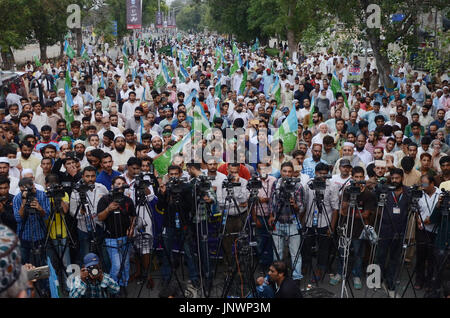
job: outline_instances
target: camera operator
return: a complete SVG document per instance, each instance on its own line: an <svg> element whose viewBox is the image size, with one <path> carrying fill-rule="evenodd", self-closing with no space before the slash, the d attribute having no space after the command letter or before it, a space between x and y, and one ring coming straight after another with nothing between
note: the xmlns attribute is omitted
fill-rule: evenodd
<svg viewBox="0 0 450 318"><path fill-rule="evenodd" d="M140 232L134 239L134 247L137 252L135 260L136 267L136 271L129 280L131 281L141 277L141 261L138 256L142 257L143 272L147 274L150 261L150 254L152 247L152 238L154 237L153 228L153 219L152 221L154 206L158 200L155 194L154 187L158 187L158 181L154 175L150 165L145 175L141 175L141 170L143 170L143 165L144 161L135 157L131 157L127 162L127 171L123 176L130 187L124 191L125 195L132 199L136 209L137 222L143 226L134 229ZM150 288L153 286L153 281L150 276L147 281L147 287Z"/></svg>
<svg viewBox="0 0 450 318"><path fill-rule="evenodd" d="M105 226L105 241L108 253L111 263L111 267L110 274L113 279L118 282L124 292L128 283L130 263L129 259L130 245L129 240L133 237L134 231L133 227L136 214L134 203L130 198L124 195L125 186L128 186L124 177L118 176L113 178L112 187L112 194L106 195L101 198L98 203L97 210L98 220L104 222Z"/></svg>
<svg viewBox="0 0 450 318"><path fill-rule="evenodd" d="M57 175L61 183L62 182L69 182L74 183L78 182L81 178L81 171L77 168L77 164L79 161L75 154L71 152L61 152L60 156L53 165L51 172ZM64 164L65 172L60 171ZM67 194L71 195L70 190Z"/></svg>
<svg viewBox="0 0 450 318"><path fill-rule="evenodd" d="M45 179L47 191L47 197L49 197L50 205L55 210L50 212L55 214L52 224L49 224L51 217L46 220L46 224L49 232L49 236L54 247L54 249L49 247L48 250L49 257L55 257L55 250L61 257L65 269L71 263L70 256L70 250L68 246L66 246L67 236L67 229L64 221L62 220L69 211L69 196L63 189L51 191L51 189L58 186L60 183L58 176L54 174L49 174ZM62 197L57 194L53 192L60 191L64 194ZM57 264L52 260L53 265ZM49 188L52 193L49 194Z"/></svg>
<svg viewBox="0 0 450 318"><path fill-rule="evenodd" d="M206 175L211 178L212 177L215 179L211 181L213 188L216 193L217 197L217 203L219 206L223 206L225 202L225 198L223 195L223 181L228 178L227 177L226 175L222 173L217 171L218 166L217 159L213 158L212 158L207 161L207 168Z"/></svg>
<svg viewBox="0 0 450 318"><path fill-rule="evenodd" d="M102 222L98 221L96 212L98 203L101 198L109 192L104 185L95 182L96 178L96 171L94 167L88 166L83 169L82 174L82 180L80 180L74 188L71 194L69 211L71 216L76 217L77 221L77 227L78 239L80 244L79 259L81 260L85 255L89 253L90 243L93 238L94 230L97 232L97 243L101 243L103 236L103 226ZM80 195L80 191L83 195L85 193L87 202L82 202ZM89 219L90 217L95 225L96 223L95 229L91 228L91 223ZM89 206L90 211L86 211L85 203ZM91 216L87 214L91 212ZM105 257L103 257L103 261L105 261ZM103 254L105 256L104 251Z"/></svg>
<svg viewBox="0 0 450 318"><path fill-rule="evenodd" d="M339 219L339 226L345 226L348 221L347 236L348 238L352 230L351 245L353 249L354 259L352 271L354 289L361 289L362 285L361 278L363 277L362 266L365 248L365 241L360 237L363 233L364 225L368 225L370 215L376 212L376 196L363 183L365 178L364 174L364 170L361 166L352 167L352 175L351 179L355 184L348 183L344 189L343 198L340 210ZM348 211L350 198L350 191L354 190L358 190L359 193L356 198L356 209L354 214L353 227L352 226L352 216L348 215ZM343 273L343 259L340 257L337 264L337 274L333 275L330 280L330 285L336 285L341 281ZM343 252L341 249L338 254L342 256Z"/></svg>
<svg viewBox="0 0 450 318"><path fill-rule="evenodd" d="M169 182L160 184L160 188L158 194L158 201L157 205L159 209L164 211L163 226L163 230L162 234L164 246L162 271L164 287L170 283L174 263L174 259L172 253L172 249L175 239L179 240L185 253L184 256L188 266L189 277L194 287L199 287L199 276L192 252L192 233L190 227L192 223L192 211L193 207L192 196L192 188L181 180L182 170L179 166L170 165L168 169Z"/></svg>
<svg viewBox="0 0 450 318"><path fill-rule="evenodd" d="M6 176L0 176L0 223L6 225L16 233L17 228L17 224L16 220L14 216L13 205L13 200L14 196L9 193L10 187L10 179Z"/></svg>
<svg viewBox="0 0 450 318"><path fill-rule="evenodd" d="M36 266L40 266L45 264L45 256L41 248L38 248L43 245L46 233L46 229L44 225L43 220L48 218L50 211L50 205L49 200L43 191L36 190L32 179L28 178L23 178L19 183L20 192L14 197L13 202L14 215L18 225L17 230L18 236L21 241L21 248L23 264L27 263L31 263ZM32 263L31 259L31 253L37 257Z"/></svg>
<svg viewBox="0 0 450 318"><path fill-rule="evenodd" d="M333 235L338 214L339 206L338 187L327 180L328 172L328 165L320 162L315 168L315 178L312 182L317 181L325 183L325 190L320 190L322 193L324 211L321 211L317 205L317 198L315 198L319 193L309 187L305 191L305 199L304 203L306 208L305 212L302 216L302 222L306 227L305 239L302 254L307 269L303 272L307 273L310 266L312 266L312 251L313 245L316 241L315 236L318 235L317 244L318 242L317 252L318 250L317 263L318 267L313 274L313 281L317 282L321 280L323 275L327 270L331 240L331 236Z"/></svg>
<svg viewBox="0 0 450 318"><path fill-rule="evenodd" d="M416 238L416 249L417 253L416 270L416 281L414 287L415 289L419 290L425 287L428 292L431 287L431 282L434 266L434 261L433 248L435 243L436 235L434 232L435 225L430 221L430 217L438 203L441 192L441 190L435 186L435 182L434 178L428 175L423 175L421 178L421 185L424 193L419 200L419 209L421 217L417 217Z"/></svg>
<svg viewBox="0 0 450 318"><path fill-rule="evenodd" d="M236 183L240 183L240 186L232 186L232 194L239 206L235 207L233 201L229 206L225 206L220 210L224 211L224 217L227 213L227 218L225 232L225 236L223 239L223 243L224 259L228 269L230 270L233 265L232 258L232 244L234 243L235 237L243 228L247 214L246 211L248 205L247 201L249 197L249 192L247 188L247 180L239 176L240 167L240 163L228 163L228 173L227 182ZM225 191L224 186L221 190ZM228 208L228 212L224 210Z"/></svg>
<svg viewBox="0 0 450 318"><path fill-rule="evenodd" d="M107 298L106 291L113 295L119 293L120 288L117 282L109 275L103 272L98 256L92 253L88 253L83 260L84 266L81 268L80 275L72 278L71 288L69 294L69 298Z"/></svg>
<svg viewBox="0 0 450 318"><path fill-rule="evenodd" d="M272 188L271 200L272 213L268 221L270 227L274 228L273 232L274 248L274 258L279 257L280 261L283 257L283 252L285 240L287 240L293 269L293 279L298 282L303 278L301 270L302 262L301 256L298 252L300 245L301 238L300 231L301 226L300 221L300 215L303 211L304 189L300 182L293 183L286 185L286 178L292 178L294 168L292 163L289 161L281 164L280 172L281 176ZM286 187L293 186L291 190ZM298 254L298 260L295 259ZM286 201L290 201L288 205Z"/></svg>
<svg viewBox="0 0 450 318"><path fill-rule="evenodd" d="M259 257L259 264L261 268L261 271L265 273L270 265L273 261L273 243L271 237L269 222L269 218L271 210L270 205L270 197L277 179L269 174L271 173L272 169L269 163L258 162L257 165L257 170L262 184L262 188L258 189L258 199L260 204L256 205L256 210L251 211L254 223L256 224L256 232L255 230L257 245L257 249Z"/></svg>
<svg viewBox="0 0 450 318"><path fill-rule="evenodd" d="M386 202L383 215L380 226L381 226L378 247L377 263L380 266L384 280L383 285L389 297L395 298L395 276L399 262L399 255L400 255L407 224L409 207L411 200L410 194L407 192L407 188L403 186L403 170L395 167L391 172L390 186L396 189L392 191L388 191L386 198ZM386 260L389 253L389 259L386 266Z"/></svg>
<svg viewBox="0 0 450 318"><path fill-rule="evenodd" d="M197 243L199 246L200 257L203 270L206 279L211 279L212 274L209 262L208 247L208 227L209 221L212 215L212 205L217 202L216 195L209 180L201 173L201 163L187 163L187 169L191 178L190 182L193 188L193 195L194 193L193 201L194 205L193 207L194 219L193 217L194 232L197 238ZM194 198L196 194L198 198Z"/></svg>

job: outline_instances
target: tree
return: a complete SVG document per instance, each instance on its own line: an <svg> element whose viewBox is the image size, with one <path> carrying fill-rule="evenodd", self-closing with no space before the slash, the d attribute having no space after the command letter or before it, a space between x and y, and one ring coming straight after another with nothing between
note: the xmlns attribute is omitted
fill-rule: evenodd
<svg viewBox="0 0 450 318"><path fill-rule="evenodd" d="M205 26L205 19L207 12L207 7L203 3L199 5L192 5L184 6L178 14L176 15L177 27L185 31L192 30L196 32L200 32L204 30Z"/></svg>
<svg viewBox="0 0 450 318"><path fill-rule="evenodd" d="M0 24L0 38L1 54L3 62L3 66L6 70L12 68L13 64L15 63L12 48L17 49L23 47L31 36L31 31L29 25L30 10L26 6L27 0L2 0L0 3L0 12L5 13L1 15Z"/></svg>
<svg viewBox="0 0 450 318"><path fill-rule="evenodd" d="M389 43L398 43L410 46L417 47L417 36L416 31L418 14L428 12L434 7L440 9L445 6L445 1L439 0L420 1L412 0L350 0L346 1L338 0L330 0L323 3L329 13L336 16L345 26L351 32L357 32L359 38L368 40L374 53L375 58L381 81L387 89L392 89L394 85L390 76L392 72L388 52ZM373 24L367 23L368 18L370 23L374 16L372 11L366 12L370 4L375 4L379 6L380 18L380 24L376 27L370 28ZM392 14L403 13L404 19L398 22L392 22Z"/></svg>

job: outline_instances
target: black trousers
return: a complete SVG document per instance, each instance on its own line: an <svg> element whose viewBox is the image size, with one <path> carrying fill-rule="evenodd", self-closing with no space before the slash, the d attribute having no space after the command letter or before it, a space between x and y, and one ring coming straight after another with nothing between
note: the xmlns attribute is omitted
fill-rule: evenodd
<svg viewBox="0 0 450 318"><path fill-rule="evenodd" d="M435 261L434 253L433 253L436 236L434 233L416 228L416 251L417 255L416 264L416 281L421 283L425 283L430 282L432 278Z"/></svg>

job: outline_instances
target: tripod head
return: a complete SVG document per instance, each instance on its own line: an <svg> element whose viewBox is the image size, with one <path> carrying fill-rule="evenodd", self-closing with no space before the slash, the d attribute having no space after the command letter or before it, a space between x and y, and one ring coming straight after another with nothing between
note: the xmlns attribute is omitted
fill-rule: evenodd
<svg viewBox="0 0 450 318"><path fill-rule="evenodd" d="M260 175L253 174L251 178L252 179L249 179L247 184L247 188L250 192L250 196L254 197L258 195L259 189L261 189L263 187L262 182L259 176Z"/></svg>
<svg viewBox="0 0 450 318"><path fill-rule="evenodd" d="M387 193L388 193L395 190L395 187L390 185L387 183L387 179L383 177L378 179L378 182L375 188L375 193L379 194L378 195L378 206L383 207L385 206Z"/></svg>
<svg viewBox="0 0 450 318"><path fill-rule="evenodd" d="M446 189L441 189L442 202L440 207L442 216L444 216L448 217L450 209L450 191L444 190Z"/></svg>

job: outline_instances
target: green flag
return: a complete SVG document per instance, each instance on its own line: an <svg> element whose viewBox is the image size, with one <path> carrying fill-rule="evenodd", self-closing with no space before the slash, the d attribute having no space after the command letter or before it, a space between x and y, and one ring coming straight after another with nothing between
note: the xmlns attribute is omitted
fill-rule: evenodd
<svg viewBox="0 0 450 318"><path fill-rule="evenodd" d="M203 134L206 130L210 129L210 125L208 120L205 114L202 106L198 104L196 104L193 110L193 116L194 120L193 127L194 131L200 131L200 129ZM199 103L198 101L197 99L197 103Z"/></svg>
<svg viewBox="0 0 450 318"><path fill-rule="evenodd" d="M67 47L66 54L70 59L73 59L74 58L76 53L75 53L74 49L70 46L70 43Z"/></svg>
<svg viewBox="0 0 450 318"><path fill-rule="evenodd" d="M289 115L287 117L282 123L281 125L274 135L273 140L281 139L283 142L284 153L289 153L294 150L297 140L298 121L296 113L295 107L293 106L290 111Z"/></svg>
<svg viewBox="0 0 450 318"><path fill-rule="evenodd" d="M309 117L310 115L309 120L309 127L312 127L314 125L313 120L313 114L315 111L315 100L314 95L311 100L311 107Z"/></svg>
<svg viewBox="0 0 450 318"><path fill-rule="evenodd" d="M35 63L36 67L38 67L42 66L41 62L40 61L37 57L36 55L35 58Z"/></svg>
<svg viewBox="0 0 450 318"><path fill-rule="evenodd" d="M239 58L235 57L234 63L230 70L230 78L237 70L238 68L239 70L238 60L238 59Z"/></svg>
<svg viewBox="0 0 450 318"><path fill-rule="evenodd" d="M168 83L166 82L162 72L156 77L154 84L154 87L158 89L159 89Z"/></svg>
<svg viewBox="0 0 450 318"><path fill-rule="evenodd" d="M191 142L191 138L193 133L193 129L191 131L172 147L168 149L154 159L153 162L155 168L160 177L168 173L168 168L172 162L174 156L182 152L185 145Z"/></svg>
<svg viewBox="0 0 450 318"><path fill-rule="evenodd" d="M125 76L127 75L129 67L129 64L128 59L126 54L124 53L123 57L124 63L124 72Z"/></svg>
<svg viewBox="0 0 450 318"><path fill-rule="evenodd" d="M344 99L344 102L348 110L349 109L350 109L345 92L343 90L339 81L335 75L334 73L331 82L331 89L333 93L335 98L337 93L341 93Z"/></svg>
<svg viewBox="0 0 450 318"><path fill-rule="evenodd" d="M243 94L244 91L246 86L247 79L247 75L248 73L246 68L244 68L244 72L242 81L239 89L239 93L242 94Z"/></svg>

